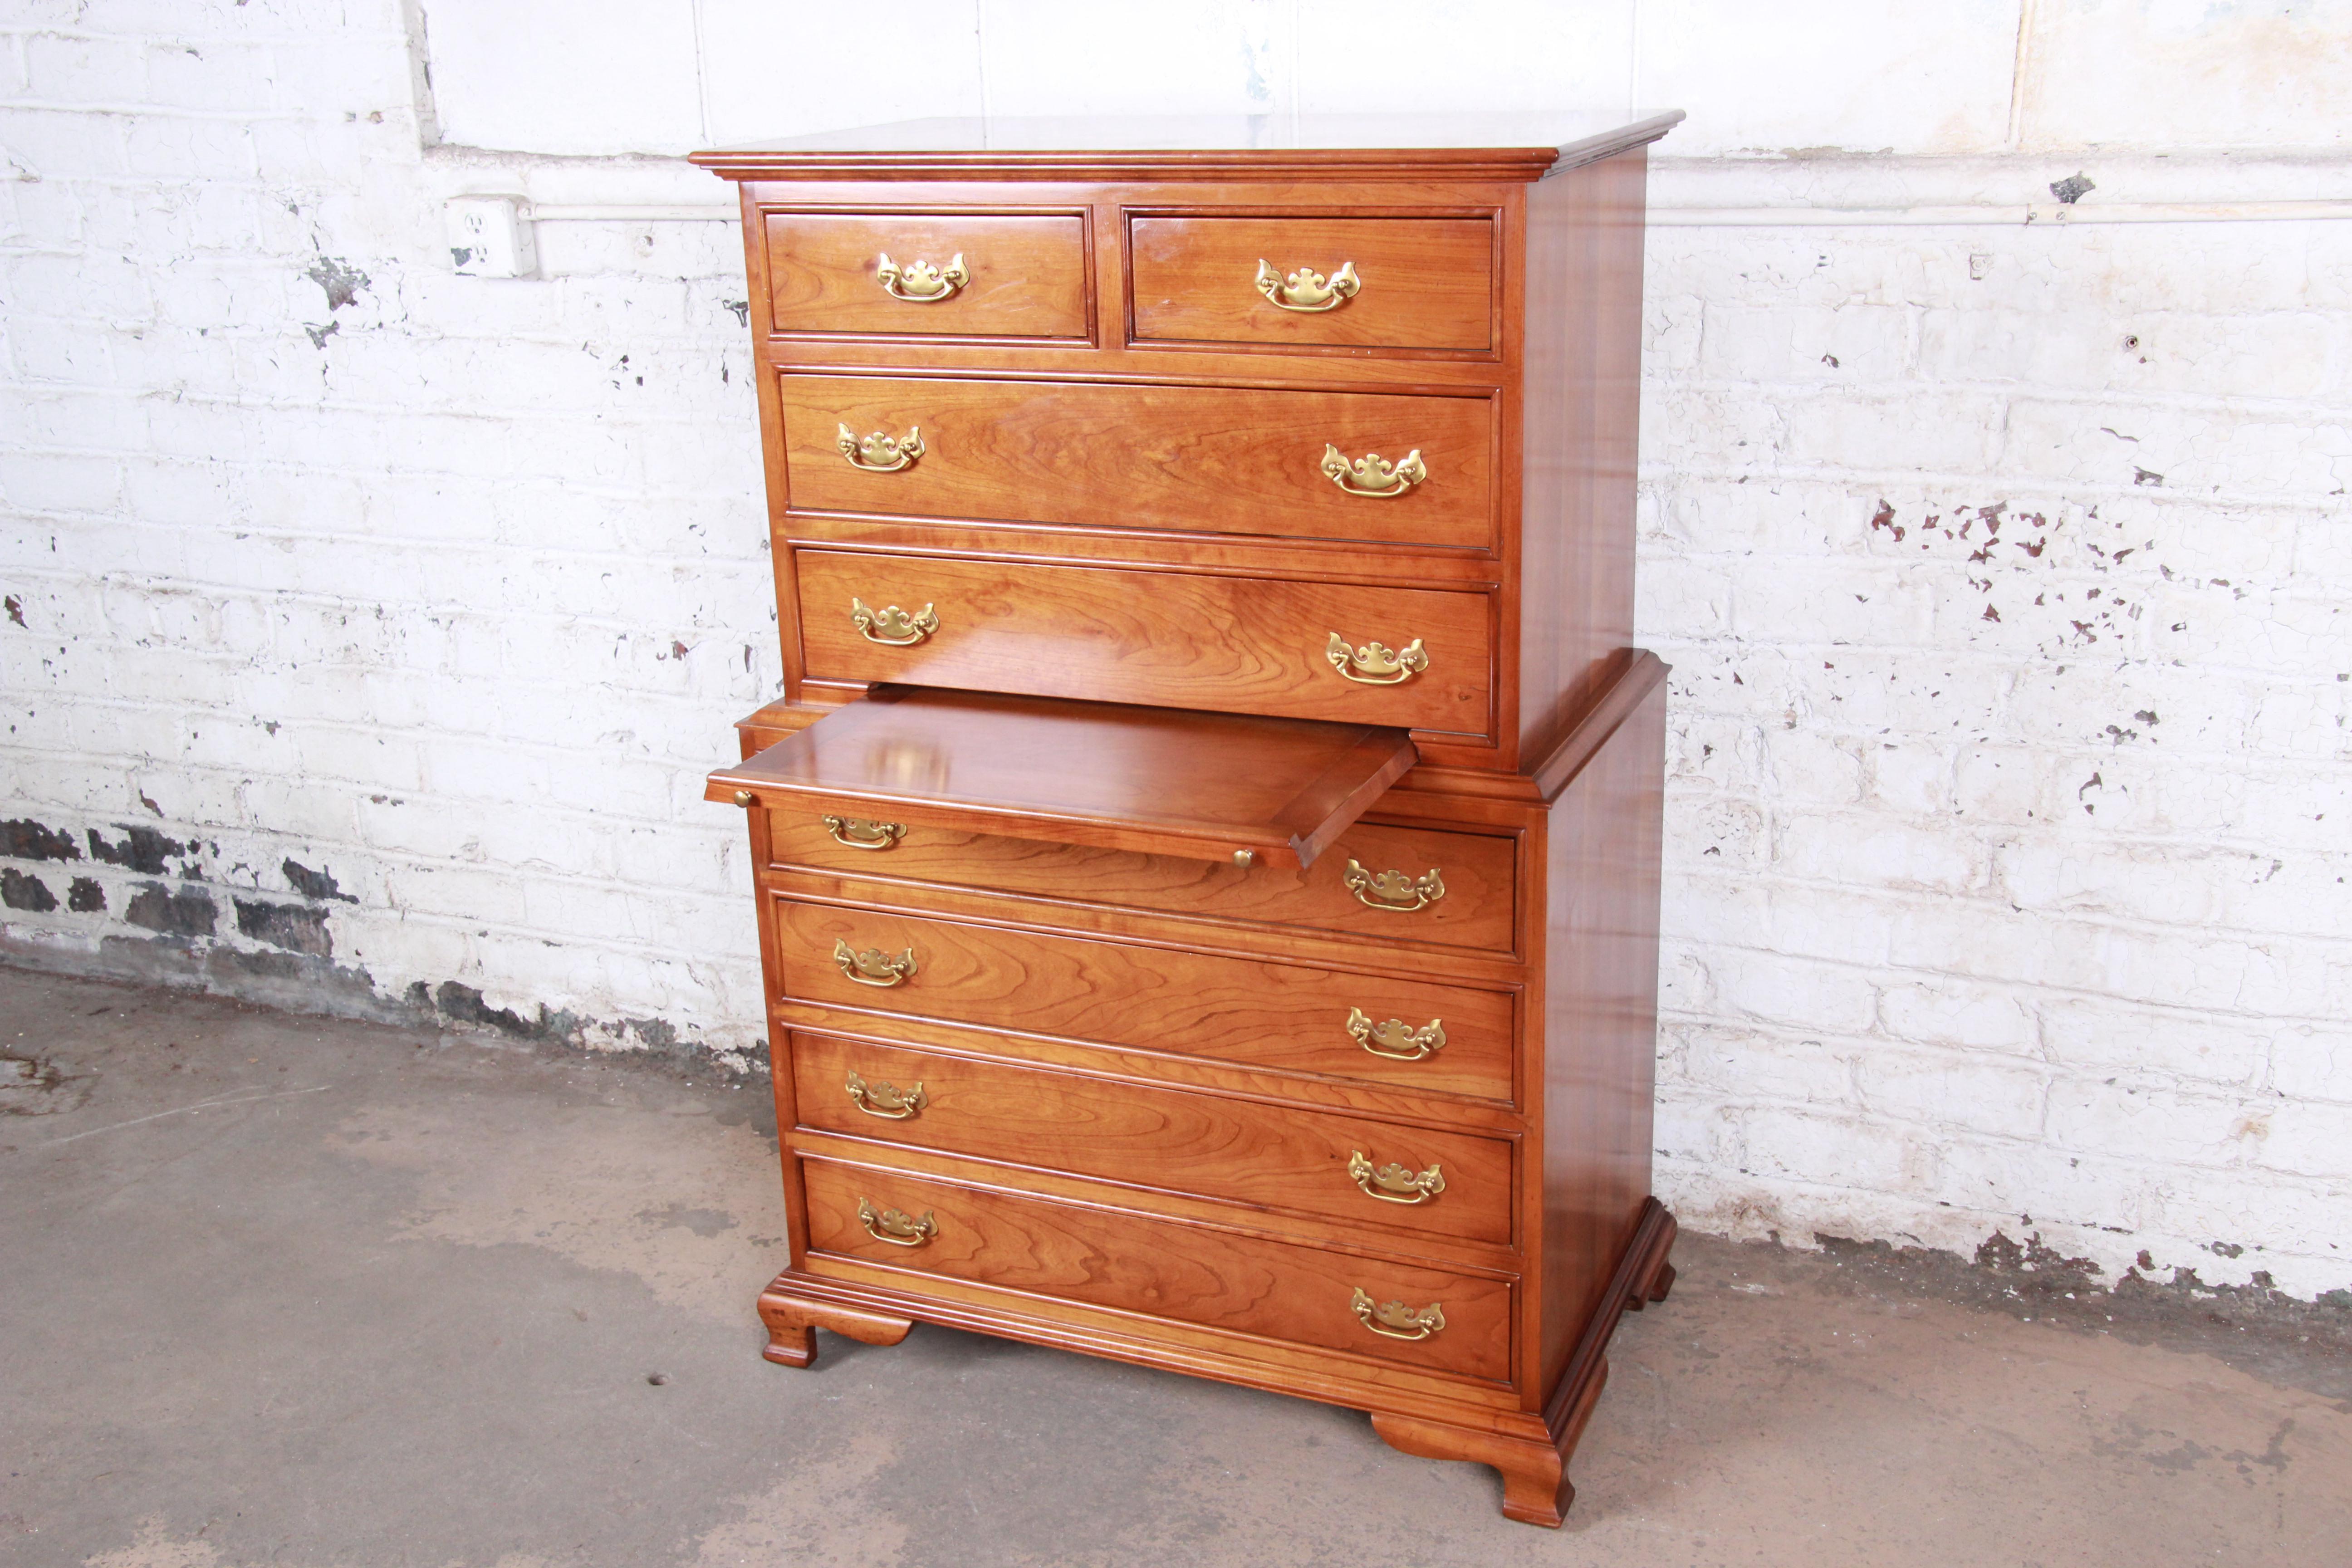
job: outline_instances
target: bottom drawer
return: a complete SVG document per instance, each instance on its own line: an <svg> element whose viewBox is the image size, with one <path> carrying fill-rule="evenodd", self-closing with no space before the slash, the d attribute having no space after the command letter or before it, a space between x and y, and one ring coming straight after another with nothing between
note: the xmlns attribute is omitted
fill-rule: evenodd
<svg viewBox="0 0 2352 1568"><path fill-rule="evenodd" d="M803 1162L809 1251L1302 1344L1369 1355L1412 1367L1506 1382L1510 1378L1512 1281L1381 1261L1057 1201L978 1190L871 1168L809 1159Z"/></svg>

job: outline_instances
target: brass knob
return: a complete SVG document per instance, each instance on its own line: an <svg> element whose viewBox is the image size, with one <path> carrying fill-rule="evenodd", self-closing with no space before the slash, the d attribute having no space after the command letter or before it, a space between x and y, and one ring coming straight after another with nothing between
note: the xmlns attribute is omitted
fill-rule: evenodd
<svg viewBox="0 0 2352 1568"><path fill-rule="evenodd" d="M740 807L750 807L755 804L756 796L752 791L738 789L732 795L732 803Z"/></svg>
<svg viewBox="0 0 2352 1568"><path fill-rule="evenodd" d="M1244 848L1234 851L1231 858L1235 866L1245 868L1254 865L1255 858L1254 851Z"/></svg>

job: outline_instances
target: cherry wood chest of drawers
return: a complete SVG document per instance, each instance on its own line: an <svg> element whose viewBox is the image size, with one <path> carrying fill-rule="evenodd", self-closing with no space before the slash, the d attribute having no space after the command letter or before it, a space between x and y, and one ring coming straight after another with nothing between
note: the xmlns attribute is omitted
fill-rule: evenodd
<svg viewBox="0 0 2352 1568"><path fill-rule="evenodd" d="M1678 114L1571 140L1465 121L1336 128L930 121L695 157L740 186L785 695L740 724L742 763L712 773L709 797L747 809L768 997L791 1256L759 1301L773 1362L809 1366L820 1329L892 1344L919 1321L973 1329L1364 1408L1396 1447L1496 1467L1511 1518L1557 1525L1571 1495L1565 1462L1600 1393L1619 1315L1666 1294L1674 1221L1649 1194L1664 667L1631 645L1644 149Z"/></svg>

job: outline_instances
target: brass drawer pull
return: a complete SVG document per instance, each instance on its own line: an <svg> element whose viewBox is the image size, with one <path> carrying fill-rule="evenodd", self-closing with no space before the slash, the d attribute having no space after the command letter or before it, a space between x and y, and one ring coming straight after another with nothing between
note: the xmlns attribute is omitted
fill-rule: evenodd
<svg viewBox="0 0 2352 1568"><path fill-rule="evenodd" d="M827 815L820 819L835 840L847 847L870 851L885 851L893 847L908 830L903 825L876 820L847 818Z"/></svg>
<svg viewBox="0 0 2352 1568"><path fill-rule="evenodd" d="M877 611L866 605L858 598L853 595L851 616L854 626L868 641L887 646L912 646L920 643L938 631L940 624L932 605L928 603L911 616L895 604Z"/></svg>
<svg viewBox="0 0 2352 1568"><path fill-rule="evenodd" d="M1392 464L1374 453L1351 461L1335 446L1328 443L1320 463L1321 471L1348 494L1376 499L1391 499L1402 496L1427 479L1427 470L1418 447Z"/></svg>
<svg viewBox="0 0 2352 1568"><path fill-rule="evenodd" d="M1391 1059L1410 1061L1422 1059L1444 1048L1448 1040L1442 1027L1442 1020L1434 1019L1417 1030L1399 1017L1377 1024L1359 1008L1351 1007L1347 1025L1348 1033L1369 1053Z"/></svg>
<svg viewBox="0 0 2352 1568"><path fill-rule="evenodd" d="M1304 268L1285 277L1269 261L1260 258L1255 279L1255 289L1276 307L1303 313L1325 312L1335 309L1358 293L1362 284L1350 261L1346 261L1327 279L1324 274Z"/></svg>
<svg viewBox="0 0 2352 1568"><path fill-rule="evenodd" d="M919 258L902 268L886 253L878 254L876 278L885 291L894 298L907 302L928 303L948 300L971 280L961 252L953 255L944 269Z"/></svg>
<svg viewBox="0 0 2352 1568"><path fill-rule="evenodd" d="M894 438L878 430L860 439L845 423L837 423L836 447L853 467L870 472L890 472L908 468L923 456L927 450L918 426L912 426L904 438Z"/></svg>
<svg viewBox="0 0 2352 1568"><path fill-rule="evenodd" d="M1444 1192L1445 1184L1441 1167L1433 1163L1427 1171L1416 1173L1405 1165L1396 1163L1376 1168L1361 1151L1351 1151L1348 1168L1349 1175L1368 1196L1398 1204L1420 1205Z"/></svg>
<svg viewBox="0 0 2352 1568"><path fill-rule="evenodd" d="M1422 639L1416 637L1396 651L1375 640L1355 648L1339 634L1333 631L1328 640L1324 657L1343 678L1362 684L1401 684L1425 671L1431 664Z"/></svg>
<svg viewBox="0 0 2352 1568"><path fill-rule="evenodd" d="M1423 1340L1444 1330L1446 1325L1440 1302L1416 1310L1409 1308L1401 1300L1377 1304L1360 1286L1353 1290L1350 1308L1360 1322L1371 1331L1390 1338L1409 1341Z"/></svg>
<svg viewBox="0 0 2352 1568"><path fill-rule="evenodd" d="M935 1238L940 1229L933 1212L928 1211L919 1219L887 1206L877 1212L868 1201L860 1197L857 1215L865 1229L877 1240L901 1247L919 1247Z"/></svg>
<svg viewBox="0 0 2352 1568"><path fill-rule="evenodd" d="M922 1083L919 1080L903 1092L887 1082L868 1083L853 1068L847 1074L845 1088L849 1097L863 1112L880 1118L893 1120L911 1120L929 1104Z"/></svg>
<svg viewBox="0 0 2352 1568"><path fill-rule="evenodd" d="M877 949L854 952L844 939L837 939L832 957L845 977L858 984L885 988L900 985L918 972L917 961L910 946L894 959Z"/></svg>
<svg viewBox="0 0 2352 1568"><path fill-rule="evenodd" d="M1342 887L1368 907L1406 913L1423 909L1443 898L1446 893L1440 868L1433 868L1416 879L1395 868L1370 873L1351 857L1347 863L1341 880Z"/></svg>

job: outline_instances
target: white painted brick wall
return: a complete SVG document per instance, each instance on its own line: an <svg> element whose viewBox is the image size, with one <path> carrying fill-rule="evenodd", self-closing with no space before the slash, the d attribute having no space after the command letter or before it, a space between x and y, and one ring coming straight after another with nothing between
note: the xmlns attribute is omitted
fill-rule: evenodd
<svg viewBox="0 0 2352 1568"><path fill-rule="evenodd" d="M1663 1194L1702 1228L1878 1237L1967 1250L1998 1229L2101 1262L2318 1293L2352 1285L2352 223L2044 227L1670 226L1651 235L1643 493L1642 637L1674 663L1659 1146ZM0 293L7 356L0 384L0 679L8 701L0 818L62 832L12 837L0 945L23 961L153 973L293 1005L477 1020L486 1007L590 1045L690 1044L740 1057L761 1032L740 821L699 796L735 718L773 693L776 660L735 235L719 223L543 223L541 279L461 279L447 272L438 202L456 190L525 192L542 201L719 201L726 193L668 163L421 151L406 20L391 0L48 1L0 22ZM2060 90L2095 52L2082 6L2042 5L2056 50L2020 90L2061 130L2003 153L1998 114L1971 98L1958 147L1911 105L1838 98L1816 135L1785 102L1731 93L1706 4L1643 2L1644 70L1723 91L1671 151L1828 142L1979 159L1705 160L1660 166L1660 195L1735 206L1809 196L1901 204L1916 186L2032 200L2079 119L2113 141L2114 100ZM2352 194L2343 164L2108 158L2095 177L2151 201ZM1236 5L1256 66L1279 65L1287 10ZM1950 53L1954 93L2009 89L1974 45ZM2179 42L2161 29L2107 45L2144 76ZM2275 105L2257 115L2264 145L2327 143ZM1055 107L1016 67L992 83L999 107ZM1864 39L1881 74L1921 47L1881 29ZM209 900L212 936L163 937L126 919L199 921ZM2015 7L1972 3L1933 26L1990 27ZM339 308L318 279L339 267L366 276ZM684 114L673 81L646 113Z"/></svg>

